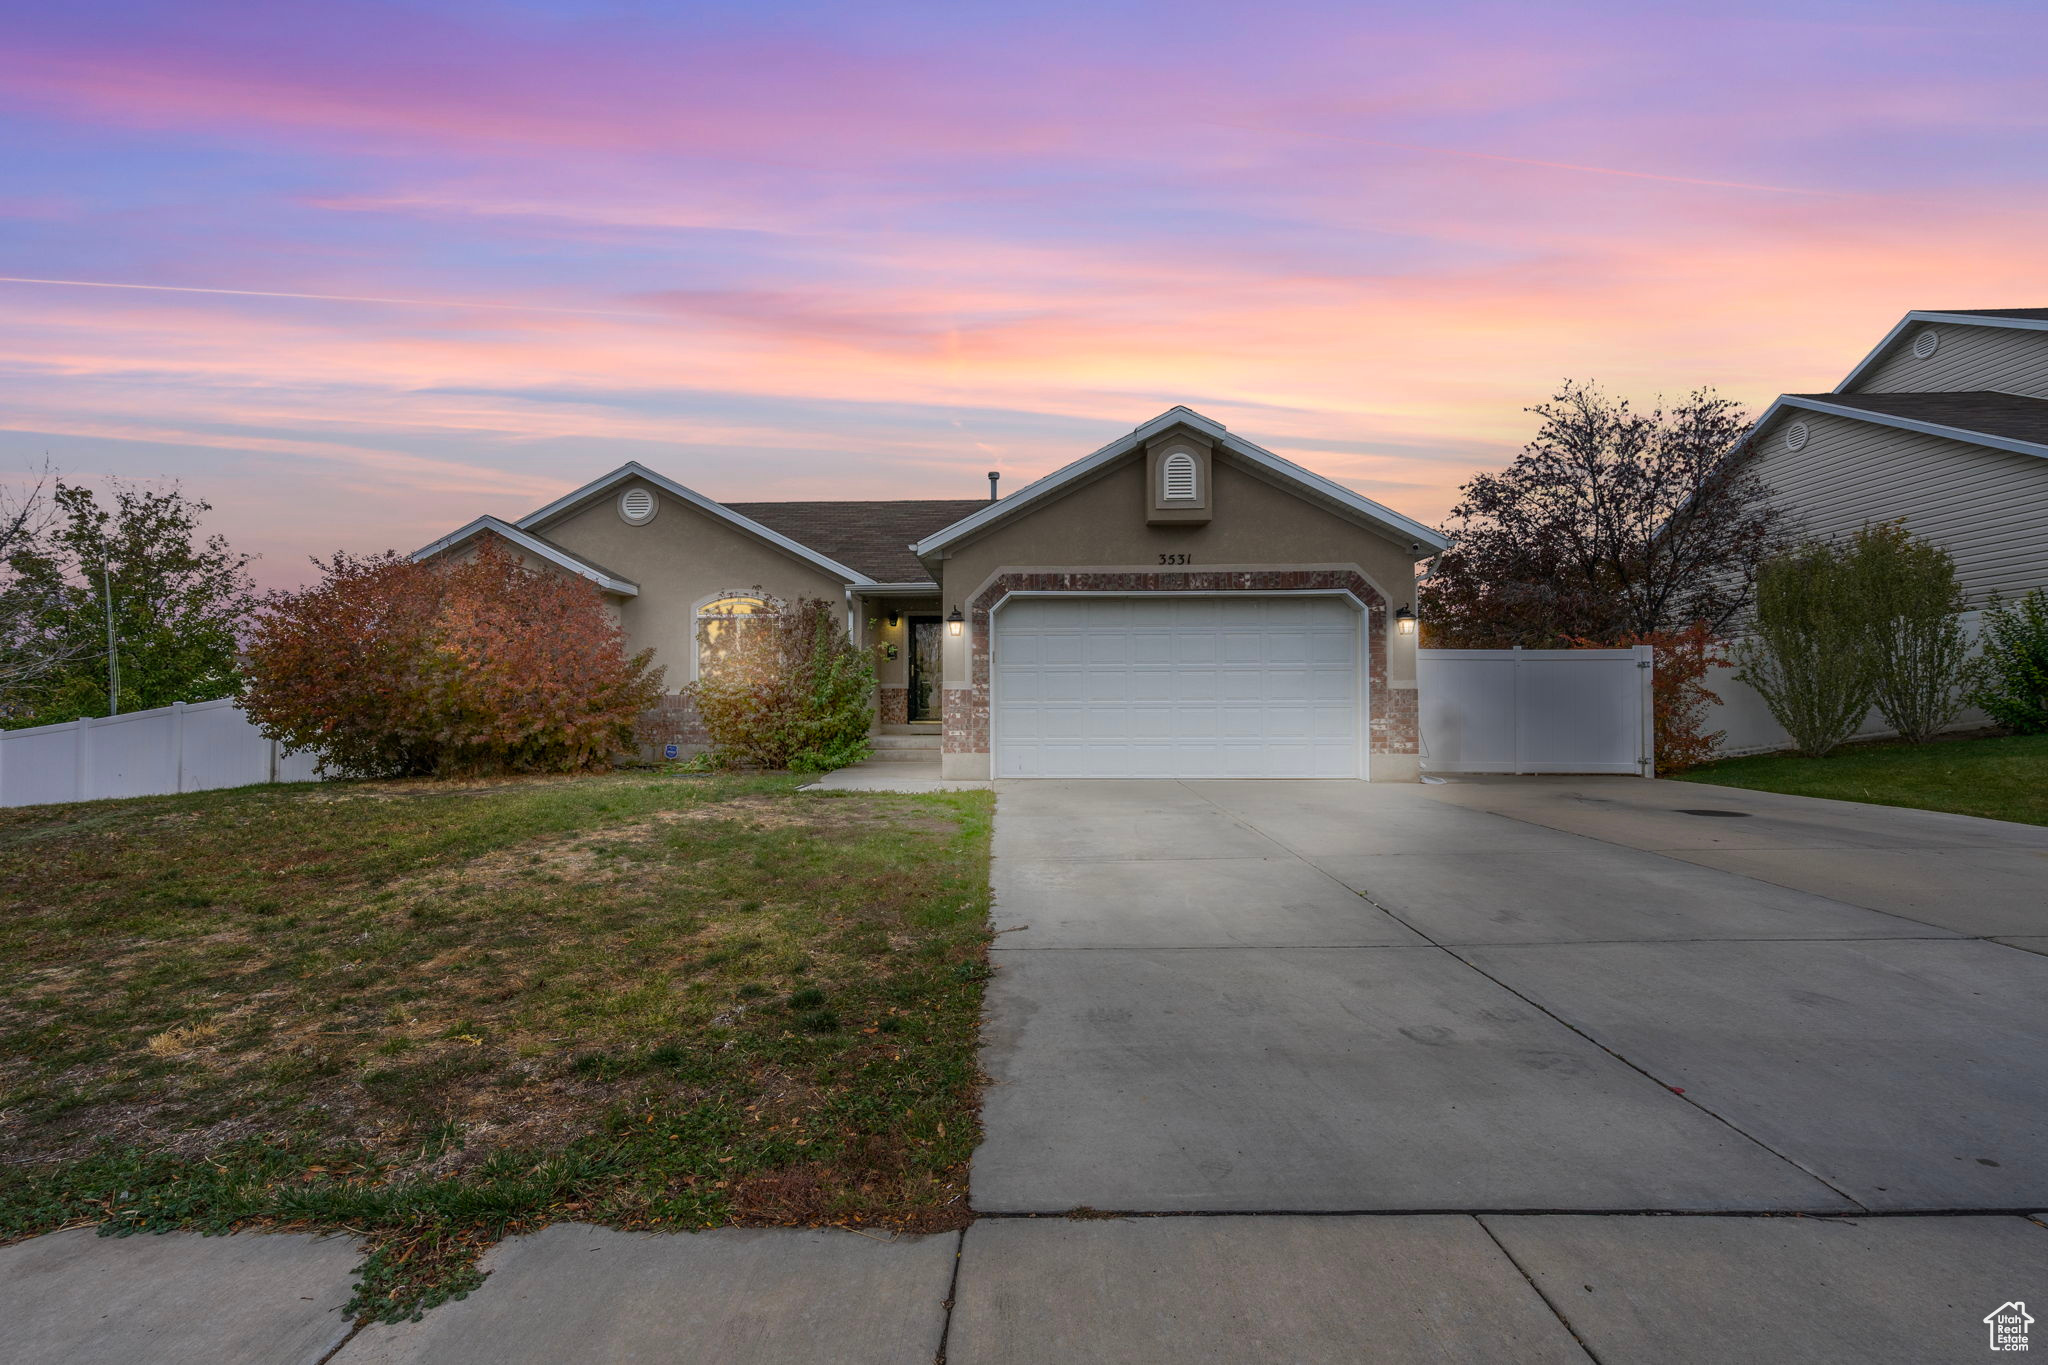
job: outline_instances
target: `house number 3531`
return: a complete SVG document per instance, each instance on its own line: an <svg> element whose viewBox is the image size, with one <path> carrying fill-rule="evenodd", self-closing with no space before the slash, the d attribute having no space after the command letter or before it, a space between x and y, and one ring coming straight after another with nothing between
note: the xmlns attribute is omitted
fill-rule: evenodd
<svg viewBox="0 0 2048 1365"><path fill-rule="evenodd" d="M1187 553L1158 553L1158 563L1162 565L1187 565L1193 562L1192 554Z"/></svg>

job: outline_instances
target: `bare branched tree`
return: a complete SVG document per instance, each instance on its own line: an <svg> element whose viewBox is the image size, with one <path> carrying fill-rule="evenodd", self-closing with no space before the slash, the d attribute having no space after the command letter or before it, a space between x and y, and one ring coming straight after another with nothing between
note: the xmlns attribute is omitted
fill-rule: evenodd
<svg viewBox="0 0 2048 1365"><path fill-rule="evenodd" d="M1705 389L1644 413L1588 384L1569 382L1547 403L1530 409L1542 422L1537 434L1507 469L1468 481L1446 529L1453 547L1438 557L1420 592L1434 642L1468 647L1547 646L1569 638L1601 640L1680 629L1702 622L1718 631L1752 601L1758 565L1783 542L1781 517L1742 440L1749 423L1736 404Z"/></svg>
<svg viewBox="0 0 2048 1365"><path fill-rule="evenodd" d="M0 487L0 721L31 709L39 687L97 653L94 642L69 628L76 586L55 581L31 568L43 558L59 514L49 494L56 475L47 463L18 488Z"/></svg>

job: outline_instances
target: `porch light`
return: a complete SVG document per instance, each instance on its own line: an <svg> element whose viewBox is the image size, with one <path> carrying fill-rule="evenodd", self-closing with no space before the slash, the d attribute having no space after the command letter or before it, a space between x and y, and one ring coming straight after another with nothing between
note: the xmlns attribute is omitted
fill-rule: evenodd
<svg viewBox="0 0 2048 1365"><path fill-rule="evenodd" d="M960 609L956 605L946 619L948 634L957 638L962 635L964 622Z"/></svg>
<svg viewBox="0 0 2048 1365"><path fill-rule="evenodd" d="M1404 606L1395 612L1395 622L1397 633L1404 636L1411 636L1415 634L1417 629L1417 619L1413 611L1408 607Z"/></svg>
<svg viewBox="0 0 2048 1365"><path fill-rule="evenodd" d="M886 624L889 628L894 629L899 625L899 611L892 609L887 612Z"/></svg>

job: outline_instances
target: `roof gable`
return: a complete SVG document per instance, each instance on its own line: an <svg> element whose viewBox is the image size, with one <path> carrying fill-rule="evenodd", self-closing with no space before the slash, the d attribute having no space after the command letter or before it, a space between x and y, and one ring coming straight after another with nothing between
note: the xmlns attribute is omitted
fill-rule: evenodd
<svg viewBox="0 0 2048 1365"><path fill-rule="evenodd" d="M1398 539L1405 539L1434 553L1447 547L1448 542L1436 531L1229 432L1223 425L1185 406L1177 405L1088 455L920 540L911 548L920 560L935 554L943 556L947 548L991 526L1036 509L1057 493L1140 451L1150 439L1177 427L1185 427L1207 437L1217 450L1227 453L1266 478Z"/></svg>
<svg viewBox="0 0 2048 1365"><path fill-rule="evenodd" d="M522 531L536 528L578 509L626 480L638 477L665 493L852 584L869 585L877 580L848 565L637 463L631 461L521 519L517 525Z"/></svg>
<svg viewBox="0 0 2048 1365"><path fill-rule="evenodd" d="M1905 315L1835 388L1834 393L1845 393L1893 351L1909 328L1920 324L1945 323L2027 330L2048 330L2048 309L2016 308L1976 310L1914 310Z"/></svg>
<svg viewBox="0 0 2048 1365"><path fill-rule="evenodd" d="M1803 409L2048 459L2048 400L1990 391L1938 392L1781 395L1754 425L1745 440L1754 440L1776 416L1786 409Z"/></svg>
<svg viewBox="0 0 2048 1365"><path fill-rule="evenodd" d="M431 558L455 548L483 534L494 534L514 545L595 583L603 590L625 596L638 596L638 585L536 535L491 516L486 515L414 552L409 558L416 562Z"/></svg>

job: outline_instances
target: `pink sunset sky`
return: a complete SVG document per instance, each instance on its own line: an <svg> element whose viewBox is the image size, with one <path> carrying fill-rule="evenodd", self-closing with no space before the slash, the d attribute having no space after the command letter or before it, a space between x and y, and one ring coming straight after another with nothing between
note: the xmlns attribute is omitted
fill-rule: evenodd
<svg viewBox="0 0 2048 1365"><path fill-rule="evenodd" d="M51 461L75 477L181 478L271 585L302 581L310 553L414 547L484 511L514 517L631 458L722 499L976 497L992 467L1016 488L1179 401L1421 520L1440 521L1464 477L1508 459L1531 429L1523 410L1572 376L1642 399L1709 384L1757 410L1779 392L1830 388L1908 308L2048 306L2048 6L2020 3L1486 4L660 5L529 0L434 4L93 3L12 10L0 49L7 154L0 197L0 474Z"/></svg>

